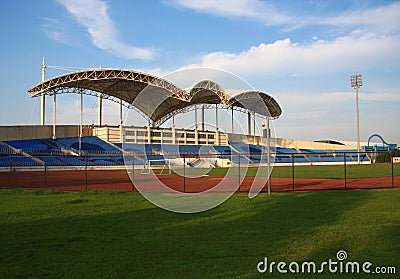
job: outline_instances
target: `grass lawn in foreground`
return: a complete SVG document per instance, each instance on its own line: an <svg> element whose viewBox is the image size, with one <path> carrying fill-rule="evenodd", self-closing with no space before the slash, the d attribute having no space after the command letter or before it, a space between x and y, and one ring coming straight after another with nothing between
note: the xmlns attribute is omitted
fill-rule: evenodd
<svg viewBox="0 0 400 279"><path fill-rule="evenodd" d="M355 274L333 274L326 272L322 274L279 274L274 270L273 278L398 278L400 270L400 189L384 189L386 190L343 191L260 195L250 200L246 194L235 194L226 202L214 209L199 214L178 214L159 209L137 193L102 191L91 191L76 193L62 193L51 191L28 191L0 190L0 278L47 277L96 278L272 278L272 273L258 274L256 266L265 256L271 261L298 262L313 261L319 264L330 259L335 260L338 250L345 250L348 255L347 261L371 262L374 266L396 266L397 275Z"/></svg>

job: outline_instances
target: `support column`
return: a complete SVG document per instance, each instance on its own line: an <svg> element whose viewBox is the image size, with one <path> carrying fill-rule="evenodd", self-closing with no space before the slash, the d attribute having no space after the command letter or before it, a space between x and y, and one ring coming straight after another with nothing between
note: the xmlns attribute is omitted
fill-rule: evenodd
<svg viewBox="0 0 400 279"><path fill-rule="evenodd" d="M215 145L220 145L219 131L218 122L218 104L216 104L216 132Z"/></svg>
<svg viewBox="0 0 400 279"><path fill-rule="evenodd" d="M175 124L175 118L173 114L172 119L172 144L176 144L176 139Z"/></svg>
<svg viewBox="0 0 400 279"><path fill-rule="evenodd" d="M150 144L151 144L151 132L150 123L150 119L149 117L147 128L147 143Z"/></svg>
<svg viewBox="0 0 400 279"><path fill-rule="evenodd" d="M83 94L81 89L80 91L80 110L79 114L80 116L79 133L79 151L81 150L82 142L82 133L83 131L82 127L83 105Z"/></svg>
<svg viewBox="0 0 400 279"><path fill-rule="evenodd" d="M198 127L197 112L197 105L195 105L195 131L194 129L195 135L195 144L197 145L199 144L198 139Z"/></svg>
<svg viewBox="0 0 400 279"><path fill-rule="evenodd" d="M256 128L255 121L256 123L255 118L255 112L253 112L253 142L255 146L256 144Z"/></svg>
<svg viewBox="0 0 400 279"><path fill-rule="evenodd" d="M137 133L138 135L138 131L136 128L135 131L135 138L134 143L138 143L138 136Z"/></svg>
<svg viewBox="0 0 400 279"><path fill-rule="evenodd" d="M56 92L54 92L53 99L53 125L52 138L55 139L56 139Z"/></svg>
<svg viewBox="0 0 400 279"><path fill-rule="evenodd" d="M120 100L120 141L122 144L123 140L123 120L122 105L122 100Z"/></svg>
<svg viewBox="0 0 400 279"><path fill-rule="evenodd" d="M197 105L195 105L195 111L194 109L195 113L195 129L199 128L198 127L198 123L197 112Z"/></svg>
<svg viewBox="0 0 400 279"><path fill-rule="evenodd" d="M234 108L232 105L231 110L231 133L234 134Z"/></svg>
<svg viewBox="0 0 400 279"><path fill-rule="evenodd" d="M101 127L102 125L102 109L103 111L102 102L103 100L102 93L99 93L98 96L98 126Z"/></svg>
<svg viewBox="0 0 400 279"><path fill-rule="evenodd" d="M198 137L199 133L198 134L198 130L196 127L195 132L195 144L198 145L199 143Z"/></svg>
<svg viewBox="0 0 400 279"><path fill-rule="evenodd" d="M79 137L82 138L83 134L83 93L81 90L80 95L80 122Z"/></svg>
<svg viewBox="0 0 400 279"><path fill-rule="evenodd" d="M247 123L248 129L248 136L251 136L251 118L249 110L247 113L248 115Z"/></svg>
<svg viewBox="0 0 400 279"><path fill-rule="evenodd" d="M41 94L41 125L44 126L45 124L45 94L43 91ZM42 60L41 80L42 84L45 80L45 69L46 67L44 58L44 56Z"/></svg>
<svg viewBox="0 0 400 279"><path fill-rule="evenodd" d="M202 131L206 130L205 129L205 106L203 103L202 108Z"/></svg>

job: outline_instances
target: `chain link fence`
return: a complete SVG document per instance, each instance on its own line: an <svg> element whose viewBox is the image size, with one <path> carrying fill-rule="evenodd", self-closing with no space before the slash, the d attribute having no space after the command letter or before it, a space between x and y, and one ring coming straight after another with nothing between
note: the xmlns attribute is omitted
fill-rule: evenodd
<svg viewBox="0 0 400 279"><path fill-rule="evenodd" d="M135 183L140 183L151 190L155 180L176 191L190 193L208 191L219 185L218 191L230 191L247 192L255 187L264 192L286 192L386 188L400 187L400 158L393 152L366 152L282 153L271 154L269 169L267 154L191 154L165 155L155 154L89 153L72 155L58 154L36 154L32 152L25 156L18 154L0 154L0 189L40 189L70 191L95 190L112 190L131 191L135 190Z"/></svg>

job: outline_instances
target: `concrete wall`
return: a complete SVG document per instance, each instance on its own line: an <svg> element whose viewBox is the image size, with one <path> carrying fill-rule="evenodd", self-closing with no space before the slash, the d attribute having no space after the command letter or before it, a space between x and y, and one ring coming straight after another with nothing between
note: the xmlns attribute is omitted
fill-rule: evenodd
<svg viewBox="0 0 400 279"><path fill-rule="evenodd" d="M271 146L277 146L285 148L305 149L336 150L353 150L357 148L353 146L352 146L323 143L308 141L298 140L279 138L271 138ZM262 139L262 144L266 146L266 141L267 142L265 138Z"/></svg>
<svg viewBox="0 0 400 279"><path fill-rule="evenodd" d="M52 125L47 125L43 126L39 125L22 125L20 126L0 126L0 141L51 138L52 136ZM336 150L357 149L353 146L329 144L298 140L279 138L271 138L271 146L276 146L288 148L307 149ZM83 126L83 136L89 136L96 135L103 139L113 142L120 142L119 133L119 128L115 127L104 127L95 129L94 134L91 125ZM56 137L75 137L79 136L79 125L57 125L56 130ZM255 137L255 143L253 136L233 134L227 134L231 142L239 142L266 145L266 138ZM226 136L221 134L221 145L227 144Z"/></svg>
<svg viewBox="0 0 400 279"><path fill-rule="evenodd" d="M47 125L43 126L39 125L22 125L20 126L0 126L0 141L15 140L39 139L46 138L52 138L52 125ZM79 125L56 125L56 137L75 137L79 136ZM83 126L83 136L92 136L92 127L88 125Z"/></svg>
<svg viewBox="0 0 400 279"><path fill-rule="evenodd" d="M217 141L217 137L215 131L201 131L177 129L175 131L175 144L210 144L214 145ZM123 132L123 142L138 143L148 143L147 127L124 127ZM120 128L118 127L106 126L108 127L94 128L93 131L93 135L110 142L115 143L121 142L120 137ZM172 144L174 137L172 129L151 128L151 143L157 143ZM228 145L228 138L225 133L219 132L219 145Z"/></svg>
<svg viewBox="0 0 400 279"><path fill-rule="evenodd" d="M110 127L109 126L105 127L97 128L93 129L93 135L98 137L106 141L117 143L121 142L120 141L120 128L118 127Z"/></svg>
<svg viewBox="0 0 400 279"><path fill-rule="evenodd" d="M346 145L341 145L322 143L309 141L299 140L280 138L271 138L271 146L275 146L285 148L305 149L334 150L353 150L358 147ZM266 146L267 142L266 138L262 138L258 136L254 138L253 136L233 134L228 134L229 140L232 142L239 142Z"/></svg>

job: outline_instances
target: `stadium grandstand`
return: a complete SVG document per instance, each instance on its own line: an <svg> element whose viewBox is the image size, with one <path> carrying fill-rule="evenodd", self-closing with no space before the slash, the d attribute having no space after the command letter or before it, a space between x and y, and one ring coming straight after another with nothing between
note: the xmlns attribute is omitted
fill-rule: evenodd
<svg viewBox="0 0 400 279"><path fill-rule="evenodd" d="M164 79L138 71L115 69L90 69L71 73L44 80L44 65L42 65L42 82L28 90L28 96L41 98L41 125L19 126L0 126L0 167L21 166L35 167L44 165L55 168L76 167L124 167L124 154L134 154L134 163L138 168L146 166L149 161L160 162L171 161L183 157L191 159L184 162L189 168L208 164L214 167L239 164L269 164L278 165L293 164L306 165L354 163L370 164L372 159L368 152L363 152L358 160L356 153L360 151L356 147L339 143L302 141L271 137L270 128L270 121L279 117L282 111L277 101L268 94L258 91L245 91L231 97L222 86L210 80L200 81L188 89L183 89ZM83 125L81 104L79 129L74 125L57 125L56 96L65 93L86 94L98 98L98 125ZM104 99L116 102L120 105L120 120L117 126L102 125L102 105ZM164 123L178 114L196 110L195 129L182 129L173 127L160 127ZM122 106L138 111L147 121L148 125L144 127L123 125ZM221 108L232 113L232 128L230 133L220 131L218 123L218 112ZM233 111L238 111L247 116L247 134L234 133L233 124ZM215 108L216 123L213 131L206 130L204 126L205 109ZM45 125L45 98L53 96L53 125ZM263 120L263 135L255 135L256 115ZM201 121L197 122L197 110L201 111Z"/></svg>

